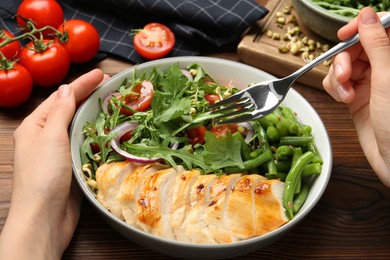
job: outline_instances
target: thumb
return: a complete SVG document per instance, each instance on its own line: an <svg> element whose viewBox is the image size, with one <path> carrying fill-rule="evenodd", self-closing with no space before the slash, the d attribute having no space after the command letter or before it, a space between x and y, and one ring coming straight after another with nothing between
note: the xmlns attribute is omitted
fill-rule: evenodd
<svg viewBox="0 0 390 260"><path fill-rule="evenodd" d="M371 66L373 71L379 71L385 68L389 68L390 64L390 40L374 9L367 7L362 9L359 15L358 20L358 28L360 36L360 40L363 47L370 61Z"/></svg>
<svg viewBox="0 0 390 260"><path fill-rule="evenodd" d="M49 129L58 133L58 129L67 129L69 124L74 116L76 105L74 93L70 86L65 84L59 87L56 98L52 104L46 121L45 128Z"/></svg>

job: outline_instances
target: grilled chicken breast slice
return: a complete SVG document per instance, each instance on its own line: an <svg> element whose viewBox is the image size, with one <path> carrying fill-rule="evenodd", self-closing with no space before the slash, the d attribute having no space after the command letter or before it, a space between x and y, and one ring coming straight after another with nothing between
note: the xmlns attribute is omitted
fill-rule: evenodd
<svg viewBox="0 0 390 260"><path fill-rule="evenodd" d="M254 174L249 175L235 174L218 176L214 174L202 175L198 170L185 171L182 167L172 168L157 163L151 164L138 164L127 161L107 163L99 167L96 173L96 178L98 190L97 197L102 204L114 214L135 227L155 235L178 241L207 244L224 243L229 243L249 238L267 233L279 227L288 221L282 206L282 195L284 183L278 180L269 180L262 176Z"/></svg>

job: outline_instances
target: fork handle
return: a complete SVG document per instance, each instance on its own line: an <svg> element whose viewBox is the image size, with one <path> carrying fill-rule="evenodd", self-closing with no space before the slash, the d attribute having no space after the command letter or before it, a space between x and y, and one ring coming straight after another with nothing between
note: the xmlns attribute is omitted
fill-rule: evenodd
<svg viewBox="0 0 390 260"><path fill-rule="evenodd" d="M328 59L339 53L349 47L359 42L360 38L358 33L357 33L352 36L346 40L339 43L313 60L302 67L289 76L287 77L295 78L295 79L301 76L308 71L319 64ZM380 18L382 24L383 24L384 28L386 28L390 26L390 13L386 14Z"/></svg>

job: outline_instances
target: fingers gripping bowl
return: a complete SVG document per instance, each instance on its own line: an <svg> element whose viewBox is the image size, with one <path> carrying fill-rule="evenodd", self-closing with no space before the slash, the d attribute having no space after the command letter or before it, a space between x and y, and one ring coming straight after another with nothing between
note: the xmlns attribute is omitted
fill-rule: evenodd
<svg viewBox="0 0 390 260"><path fill-rule="evenodd" d="M299 120L311 126L313 139L323 161L321 173L310 181L310 188L306 201L298 212L290 221L276 229L263 235L231 243L215 244L199 244L187 242L181 242L148 233L127 223L108 210L97 199L97 194L88 184L82 169L82 162L80 156L80 150L85 138L83 128L86 122L95 122L101 109L100 102L110 93L115 92L125 79L132 78L135 72L138 76L155 68L166 71L174 64L179 64L182 69L192 64L198 64L219 83L227 85L231 84L237 87L244 87L251 83L272 78L272 76L262 71L240 63L215 58L197 57L180 57L163 59L150 62L128 69L114 76L94 92L78 110L72 123L70 134L73 169L75 178L89 201L113 228L129 239L147 248L177 257L192 258L225 258L245 254L268 245L282 236L304 218L317 203L321 197L327 185L331 173L332 159L330 142L324 125L316 112L305 99L292 89L284 101L284 105L291 108L298 116Z"/></svg>

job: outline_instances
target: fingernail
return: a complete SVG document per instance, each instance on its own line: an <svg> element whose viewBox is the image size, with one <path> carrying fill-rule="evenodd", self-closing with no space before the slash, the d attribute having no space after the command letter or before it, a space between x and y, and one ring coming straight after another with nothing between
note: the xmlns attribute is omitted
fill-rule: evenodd
<svg viewBox="0 0 390 260"><path fill-rule="evenodd" d="M60 97L65 97L69 96L69 95L71 91L70 86L66 84L62 85L61 85L58 90L59 96Z"/></svg>
<svg viewBox="0 0 390 260"><path fill-rule="evenodd" d="M344 86L340 85L337 88L338 97L339 97L338 101L342 101L342 102L346 100L346 99L349 94L349 93L345 88Z"/></svg>
<svg viewBox="0 0 390 260"><path fill-rule="evenodd" d="M335 73L338 78L343 72L343 69L341 65L340 64L336 64L335 67Z"/></svg>
<svg viewBox="0 0 390 260"><path fill-rule="evenodd" d="M366 12L361 12L361 16L360 16L362 23L367 25L376 23L378 20L378 18L375 12L371 11L364 11Z"/></svg>

